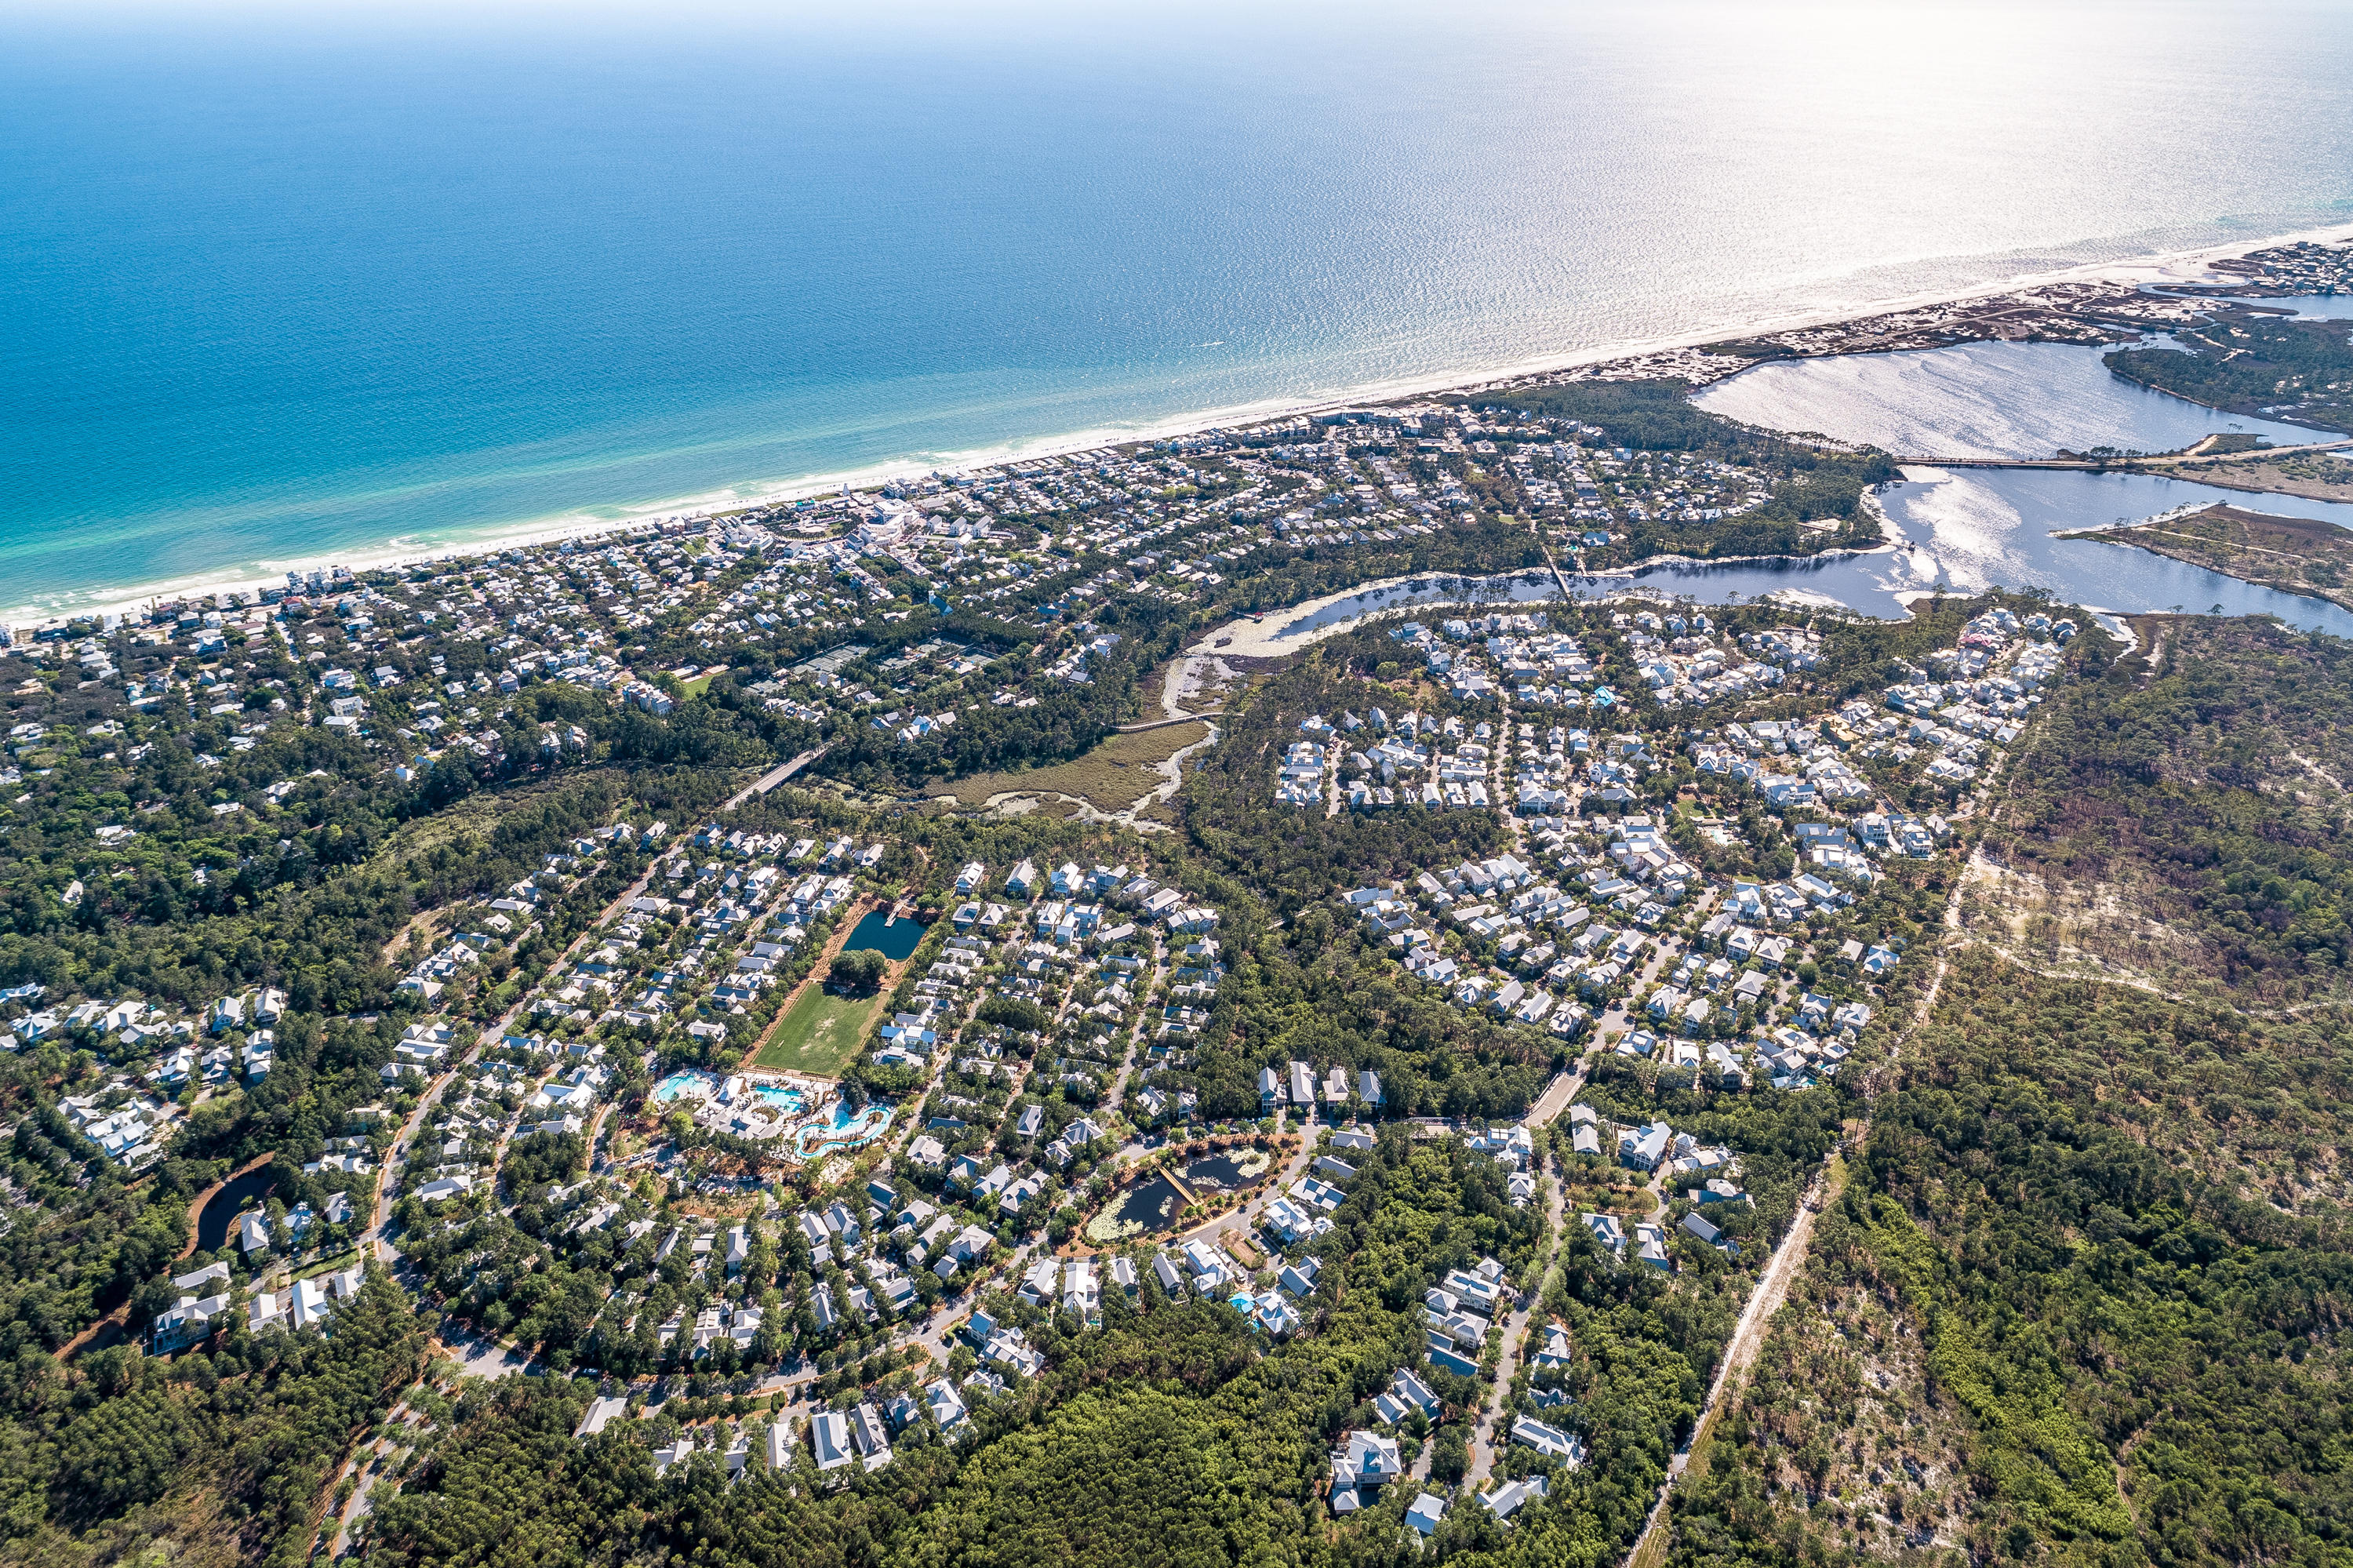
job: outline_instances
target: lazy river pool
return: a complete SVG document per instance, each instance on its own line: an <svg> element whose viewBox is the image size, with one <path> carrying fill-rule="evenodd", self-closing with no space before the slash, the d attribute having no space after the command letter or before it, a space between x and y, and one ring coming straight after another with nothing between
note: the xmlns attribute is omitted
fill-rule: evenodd
<svg viewBox="0 0 2353 1568"><path fill-rule="evenodd" d="M801 1128L793 1135L792 1158L802 1162L828 1154L857 1149L882 1135L893 1118L892 1107L871 1104L853 1112L845 1102L836 1101L830 1120Z"/></svg>

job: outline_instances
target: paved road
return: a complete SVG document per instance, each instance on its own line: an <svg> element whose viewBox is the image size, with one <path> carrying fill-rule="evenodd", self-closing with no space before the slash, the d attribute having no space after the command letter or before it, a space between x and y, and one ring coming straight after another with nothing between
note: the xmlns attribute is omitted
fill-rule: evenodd
<svg viewBox="0 0 2353 1568"><path fill-rule="evenodd" d="M482 1032L449 1070L438 1076L403 1126L379 1177L371 1223L361 1237L361 1246L389 1266L398 1258L397 1251L385 1236L392 1201L398 1189L408 1153L430 1112L439 1102L448 1086L478 1060L486 1040L503 1038L532 1001L536 986L560 971L584 946L598 937L604 925L645 891L659 868L659 855L645 872L596 916L544 970L534 986L526 988L514 1004L489 1030Z"/></svg>
<svg viewBox="0 0 2353 1568"><path fill-rule="evenodd" d="M369 1443L353 1457L364 1463L358 1485L338 1517L328 1553L330 1560L343 1558L350 1551L350 1539L354 1527L368 1514L369 1494L381 1471L385 1450L382 1443Z"/></svg>
<svg viewBox="0 0 2353 1568"><path fill-rule="evenodd" d="M1695 1446L1708 1435L1736 1386L1757 1358L1766 1329L1782 1303L1809 1247L1816 1214L1826 1201L1827 1169L1810 1186L1806 1199L1744 1308L1688 1441L1672 1457L1643 1530L1625 1561L1630 1564L1641 1561L1645 1551L1666 1528L1669 1499Z"/></svg>
<svg viewBox="0 0 2353 1568"><path fill-rule="evenodd" d="M352 1535L371 1511L372 1491L376 1482L384 1477L402 1447L385 1440L375 1440L360 1447L347 1460L336 1478L337 1483L356 1465L360 1467L358 1485L335 1520L335 1528L327 1554L330 1560L339 1560L352 1553Z"/></svg>
<svg viewBox="0 0 2353 1568"><path fill-rule="evenodd" d="M1507 1319L1493 1393L1475 1427L1470 1443L1471 1463L1464 1480L1465 1495L1476 1492L1490 1475L1501 1446L1496 1436L1503 1424L1505 1405L1535 1311L1538 1310L1553 1271L1564 1233L1565 1203L1562 1185L1557 1179L1547 1181L1546 1233L1542 1256L1532 1285L1523 1295L1523 1305Z"/></svg>
<svg viewBox="0 0 2353 1568"><path fill-rule="evenodd" d="M974 993L964 1004L958 1022L937 1040L937 1058L923 1088L903 1101L910 1110L887 1144L887 1151L892 1158L903 1150L920 1132L919 1119L915 1113L939 1087L955 1057L954 1044L955 1033L969 1023L989 993L986 986L976 986ZM779 1022L787 1009L780 1007L777 1015ZM850 923L844 921L845 930Z"/></svg>
<svg viewBox="0 0 2353 1568"><path fill-rule="evenodd" d="M439 1338L439 1347L464 1375L494 1378L528 1367L530 1357L490 1336L469 1333L453 1324Z"/></svg>
<svg viewBox="0 0 2353 1568"><path fill-rule="evenodd" d="M1627 1001L1641 994L1651 987L1671 959L1679 959L1687 946L1680 937L1662 936L1652 946L1651 955L1628 991ZM1609 1040L1631 1032L1634 1018L1627 1011L1627 1001L1623 1000L1612 1003L1595 1022L1595 1050L1608 1044ZM1695 906L1695 913L1704 916L1713 906L1716 895L1713 888L1702 894ZM1619 1027L1605 1033L1606 1025L1614 1018Z"/></svg>
<svg viewBox="0 0 2353 1568"><path fill-rule="evenodd" d="M1113 1111L1122 1111L1125 1091L1133 1073L1146 1026L1152 1016L1152 1001L1158 993L1167 976L1166 951L1159 929L1155 927L1153 934L1154 945L1153 969L1139 996L1139 1016L1134 1026L1120 1069L1103 1101L1103 1108Z"/></svg>
<svg viewBox="0 0 2353 1568"><path fill-rule="evenodd" d="M1507 780L1506 768L1512 769L1509 778L1516 779L1518 736L1516 719L1507 694L1499 689L1497 695L1502 713L1492 747L1490 779L1490 805L1501 813L1512 841L1512 853L1516 855L1525 853L1525 825L1516 810L1516 792Z"/></svg>
<svg viewBox="0 0 2353 1568"><path fill-rule="evenodd" d="M1817 1213L1839 1195L1827 1167L1817 1178L1745 1308L1689 1442L1672 1458L1643 1531L1627 1559L1628 1565L1639 1562L1667 1528L1669 1499L1674 1481L1683 1474L1692 1451L1705 1436L1757 1357L1766 1328L1786 1298L1798 1268L1807 1254ZM1867 1103L1885 1081L1910 1033L1926 1022L1948 969L1948 952L1940 952L1935 975L1915 1008L1907 1026L1893 1043L1888 1062L1865 1083ZM1957 879L1945 910L1943 924L1947 932L1958 931L1960 904L1968 885L1967 876ZM1860 1136L1868 1136L1868 1120Z"/></svg>
<svg viewBox="0 0 2353 1568"><path fill-rule="evenodd" d="M733 810L754 795L765 795L791 777L807 764L825 755L831 743L827 743L805 752L765 774L727 800L721 809L723 812Z"/></svg>
<svg viewBox="0 0 2353 1568"><path fill-rule="evenodd" d="M1661 1167L1653 1171L1643 1187L1652 1199L1652 1209L1647 1217L1648 1223L1656 1224L1662 1223L1672 1200L1665 1185L1668 1174L1663 1163Z"/></svg>
<svg viewBox="0 0 2353 1568"><path fill-rule="evenodd" d="M1556 1075L1532 1107L1525 1120L1532 1128L1546 1126L1566 1110L1586 1081L1591 1050L1589 1046L1575 1069Z"/></svg>

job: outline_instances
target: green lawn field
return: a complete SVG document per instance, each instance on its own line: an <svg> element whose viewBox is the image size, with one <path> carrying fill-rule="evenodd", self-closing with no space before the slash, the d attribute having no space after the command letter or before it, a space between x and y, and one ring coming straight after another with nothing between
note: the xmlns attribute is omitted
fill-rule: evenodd
<svg viewBox="0 0 2353 1568"><path fill-rule="evenodd" d="M754 1066L834 1078L855 1057L886 998L881 995L849 1000L831 995L813 984L793 1003L754 1060Z"/></svg>

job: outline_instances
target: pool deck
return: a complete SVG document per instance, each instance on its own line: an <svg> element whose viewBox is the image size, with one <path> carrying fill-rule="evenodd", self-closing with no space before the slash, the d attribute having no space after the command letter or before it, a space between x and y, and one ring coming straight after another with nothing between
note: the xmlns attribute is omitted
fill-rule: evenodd
<svg viewBox="0 0 2353 1568"><path fill-rule="evenodd" d="M811 1094L831 1094L835 1085L829 1080L792 1070L763 1067L751 1067L743 1070L742 1075L755 1087L780 1087L798 1089Z"/></svg>

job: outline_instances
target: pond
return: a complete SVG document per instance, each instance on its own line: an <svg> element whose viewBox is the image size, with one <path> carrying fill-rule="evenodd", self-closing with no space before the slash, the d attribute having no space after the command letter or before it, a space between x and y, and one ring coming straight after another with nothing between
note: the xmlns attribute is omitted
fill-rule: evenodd
<svg viewBox="0 0 2353 1568"><path fill-rule="evenodd" d="M844 946L844 950L877 950L894 962L903 960L912 954L925 934L926 927L910 918L902 918L892 922L886 911L878 910L868 913L853 930Z"/></svg>
<svg viewBox="0 0 2353 1568"><path fill-rule="evenodd" d="M206 1252L217 1250L227 1239L238 1213L253 1201L266 1195L273 1187L275 1172L267 1163L224 1184L199 1212L196 1224L196 1249Z"/></svg>
<svg viewBox="0 0 2353 1568"><path fill-rule="evenodd" d="M1272 1155L1264 1150L1244 1149L1203 1157L1187 1163L1181 1171L1181 1179L1194 1190L1235 1191L1250 1185L1262 1178L1272 1166Z"/></svg>
<svg viewBox="0 0 2353 1568"><path fill-rule="evenodd" d="M1155 1174L1151 1180L1130 1187L1120 1202L1104 1210L1087 1226L1087 1239L1100 1245L1169 1228L1184 1206L1184 1198L1165 1174Z"/></svg>

